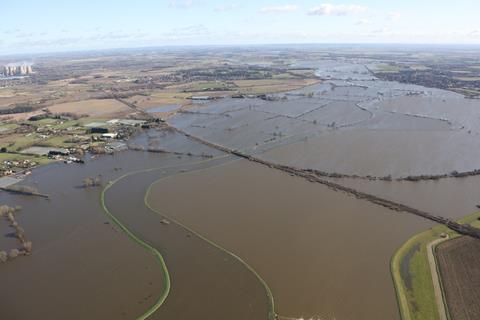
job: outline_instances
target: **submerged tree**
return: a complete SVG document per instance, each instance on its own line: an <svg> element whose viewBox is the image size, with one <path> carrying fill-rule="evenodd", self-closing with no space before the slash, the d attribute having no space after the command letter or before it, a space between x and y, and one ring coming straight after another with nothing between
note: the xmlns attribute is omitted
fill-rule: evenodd
<svg viewBox="0 0 480 320"><path fill-rule="evenodd" d="M0 262L2 262L2 263L7 261L8 260L8 256L6 252L4 251L0 251Z"/></svg>
<svg viewBox="0 0 480 320"><path fill-rule="evenodd" d="M88 177L83 180L83 186L84 188L97 187L102 185L102 182L100 177L98 176L96 177Z"/></svg>
<svg viewBox="0 0 480 320"><path fill-rule="evenodd" d="M32 251L32 243L31 241L27 241L23 243L23 248L27 254L30 254Z"/></svg>
<svg viewBox="0 0 480 320"><path fill-rule="evenodd" d="M18 249L11 249L9 253L9 258L12 259L16 258L19 254L20 253Z"/></svg>

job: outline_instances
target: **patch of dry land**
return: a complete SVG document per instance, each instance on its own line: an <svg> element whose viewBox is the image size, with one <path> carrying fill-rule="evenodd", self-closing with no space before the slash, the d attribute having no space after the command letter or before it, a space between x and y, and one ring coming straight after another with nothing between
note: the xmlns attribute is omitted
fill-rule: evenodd
<svg viewBox="0 0 480 320"><path fill-rule="evenodd" d="M123 115L128 113L132 110L124 104L113 99L93 99L87 100L74 102L70 102L54 105L47 108L53 113L66 113L64 112L73 113L79 115L85 115L97 117L103 117L117 115Z"/></svg>

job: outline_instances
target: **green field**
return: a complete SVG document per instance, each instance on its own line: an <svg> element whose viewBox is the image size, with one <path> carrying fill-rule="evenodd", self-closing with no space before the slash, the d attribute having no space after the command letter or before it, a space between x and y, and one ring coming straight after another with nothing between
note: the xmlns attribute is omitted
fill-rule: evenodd
<svg viewBox="0 0 480 320"><path fill-rule="evenodd" d="M52 160L46 157L42 156L38 156L26 155L11 153L0 153L0 163L3 163L3 161L16 161L31 160L36 162L40 164L46 164L52 162Z"/></svg>
<svg viewBox="0 0 480 320"><path fill-rule="evenodd" d="M396 73L400 71L400 67L388 64L380 64L376 65L376 72L385 73Z"/></svg>
<svg viewBox="0 0 480 320"><path fill-rule="evenodd" d="M4 144L0 144L0 147L6 147L8 151L13 152L18 152L23 149L27 148L34 145L39 139L36 134L29 134L31 135L19 137L12 142Z"/></svg>

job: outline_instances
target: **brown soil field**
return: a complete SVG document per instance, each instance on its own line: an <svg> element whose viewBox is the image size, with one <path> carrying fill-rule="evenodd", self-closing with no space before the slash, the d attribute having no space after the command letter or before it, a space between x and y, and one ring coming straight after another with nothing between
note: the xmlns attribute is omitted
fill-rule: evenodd
<svg viewBox="0 0 480 320"><path fill-rule="evenodd" d="M14 97L15 95L15 91L13 89L7 88L2 88L4 89L0 89L0 98L7 98Z"/></svg>
<svg viewBox="0 0 480 320"><path fill-rule="evenodd" d="M436 252L438 264L448 307L452 320L473 320L480 319L480 270L478 267L480 264L480 240L468 237L461 237L442 243L436 248Z"/></svg>
<svg viewBox="0 0 480 320"><path fill-rule="evenodd" d="M116 114L121 115L130 112L129 108L123 104L115 100L109 99L99 100L101 99L91 99L93 100L88 100L58 104L47 108L53 113L69 112L81 115L86 114L90 116L103 116Z"/></svg>
<svg viewBox="0 0 480 320"><path fill-rule="evenodd" d="M24 121L33 116L44 113L42 112L44 111L38 110L36 111L28 112L24 113L10 114L0 115L0 121Z"/></svg>
<svg viewBox="0 0 480 320"><path fill-rule="evenodd" d="M296 80L290 79L263 79L259 80L236 80L232 82L239 87L246 87L269 86L288 85L295 86L303 86L312 84L318 82L318 80L312 79L294 79Z"/></svg>
<svg viewBox="0 0 480 320"><path fill-rule="evenodd" d="M16 103L17 104L27 103L39 101L41 97L40 95L34 95L23 92L15 92L15 95L11 96L8 95L0 96L0 109L6 109L14 107Z"/></svg>
<svg viewBox="0 0 480 320"><path fill-rule="evenodd" d="M136 95L125 100L135 104L137 106L142 109L147 109L153 107L164 105L177 104L183 104L191 102L184 99L192 94L169 92L157 92L152 94L149 96L144 96Z"/></svg>
<svg viewBox="0 0 480 320"><path fill-rule="evenodd" d="M6 145L10 143L15 141L17 139L21 137L23 135L17 134L7 134L3 135L0 135L0 145ZM1 118L0 118L1 121L3 119Z"/></svg>
<svg viewBox="0 0 480 320"><path fill-rule="evenodd" d="M238 91L242 93L253 94L282 92L294 90L303 87L311 85L319 82L315 79L263 79L261 80L241 80L233 81L236 86L238 86Z"/></svg>

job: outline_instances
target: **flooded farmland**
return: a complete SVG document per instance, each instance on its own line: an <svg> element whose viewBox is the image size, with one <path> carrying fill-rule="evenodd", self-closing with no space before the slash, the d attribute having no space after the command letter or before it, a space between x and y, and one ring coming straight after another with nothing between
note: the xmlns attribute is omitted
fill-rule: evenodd
<svg viewBox="0 0 480 320"><path fill-rule="evenodd" d="M105 195L106 207L139 236L158 248L164 256L169 269L172 284L168 300L160 311L150 317L187 319L199 314L203 317L243 319L267 319L268 303L264 288L250 271L235 259L182 229L173 223L166 225L162 223L163 218L143 206L143 198L148 186L148 181L189 169L212 165L209 160L187 157L152 154L128 151L87 162L85 166L71 166L55 164L40 169L23 183L39 185L45 193L53 196L48 200L17 195L2 194L1 203L23 206L22 212L18 217L19 222L34 242L35 250L31 256L22 257L1 266L0 281L9 287L9 291L2 291L1 302L2 315L7 315L9 319L44 317L54 319L103 319L107 318L124 319L136 318L150 308L164 291L165 281L162 271L154 257L118 230L104 214L99 201L99 190L87 190L79 187L83 178L100 174L105 183L130 171L160 168L142 175L135 175L114 185ZM81 299L83 308L72 316L71 311ZM10 238L1 238L2 247L13 245ZM190 145L190 150L206 151L204 147ZM28 304L18 301L18 296L24 296ZM181 307L188 301L190 308ZM219 303L226 308L214 308ZM147 139L139 136L139 141ZM52 179L53 170L56 178Z"/></svg>
<svg viewBox="0 0 480 320"><path fill-rule="evenodd" d="M39 318L62 319L133 319L152 309L150 319L272 319L271 290L275 301L275 312L285 318L312 318L348 320L400 319L390 272L390 260L396 250L410 237L433 226L432 222L407 213L395 211L286 173L254 163L198 141L202 140L276 164L320 171L338 184L455 220L474 211L480 195L476 192L479 176L452 178L450 174L480 169L480 103L446 91L377 80L362 64L326 63L316 72L323 82L297 90L258 97L225 98L179 110L162 129L147 130L129 143L143 147L87 160L84 166L72 166L56 163L36 170L22 183L38 186L41 191L52 196L49 200L1 193L0 202L23 207L17 219L34 243L34 254L0 265L0 282L10 288L0 293L0 308L10 319ZM83 178L98 175L106 188L102 198L108 211L137 238L159 252L165 261L165 271L158 260L105 214L100 198L103 189L86 189L79 187ZM425 175L449 175L439 180L399 181L395 179ZM0 248L14 248L15 240L7 236L0 238ZM73 318L70 311L81 300L83 307ZM0 223L0 231L8 236L9 227ZM164 107L173 112L178 105ZM21 295L28 304L19 301Z"/></svg>
<svg viewBox="0 0 480 320"><path fill-rule="evenodd" d="M296 317L321 317L341 319L398 319L398 313L389 268L390 259L394 251L409 237L431 226L432 224L410 215L395 213L386 209L286 174L243 161L195 173L186 174L165 179L155 185L148 200L158 210L181 221L216 242L240 255L258 271L271 287L276 301L276 310L281 316ZM181 201L187 194L190 201Z"/></svg>

